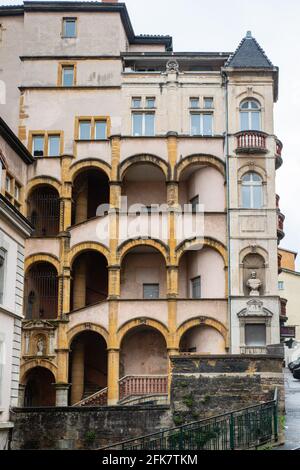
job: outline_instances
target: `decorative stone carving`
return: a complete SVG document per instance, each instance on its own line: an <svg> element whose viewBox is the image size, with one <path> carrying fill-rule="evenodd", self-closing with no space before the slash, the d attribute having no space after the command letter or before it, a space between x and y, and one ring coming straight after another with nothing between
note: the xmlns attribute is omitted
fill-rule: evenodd
<svg viewBox="0 0 300 470"><path fill-rule="evenodd" d="M178 62L174 59L169 59L166 65L166 70L169 74L169 72L174 72L178 73L179 71L179 66Z"/></svg>
<svg viewBox="0 0 300 470"><path fill-rule="evenodd" d="M273 315L269 310L263 307L263 302L260 300L256 299L252 299L247 302L247 307L237 314L239 318L244 317L272 317Z"/></svg>
<svg viewBox="0 0 300 470"><path fill-rule="evenodd" d="M261 288L262 284L261 280L257 278L257 276L256 271L252 271L251 275L246 284L248 288L249 286L250 291L249 295L252 296L260 296L259 291Z"/></svg>
<svg viewBox="0 0 300 470"><path fill-rule="evenodd" d="M38 356L42 356L45 355L45 342L44 337L40 336L37 341L37 354Z"/></svg>

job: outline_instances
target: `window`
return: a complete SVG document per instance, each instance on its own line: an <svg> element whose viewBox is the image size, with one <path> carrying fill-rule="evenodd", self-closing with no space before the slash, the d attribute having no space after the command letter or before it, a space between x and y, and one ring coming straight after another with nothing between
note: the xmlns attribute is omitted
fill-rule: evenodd
<svg viewBox="0 0 300 470"><path fill-rule="evenodd" d="M155 117L154 113L133 113L132 117L133 135L136 136L153 136L154 134L154 129Z"/></svg>
<svg viewBox="0 0 300 470"><path fill-rule="evenodd" d="M74 66L63 66L62 69L62 86L69 87L73 86L74 84Z"/></svg>
<svg viewBox="0 0 300 470"><path fill-rule="evenodd" d="M192 213L194 213L198 212L199 198L198 194L197 196L196 196L191 199L190 198L190 203L192 207Z"/></svg>
<svg viewBox="0 0 300 470"><path fill-rule="evenodd" d="M136 97L132 98L132 108L141 108L141 98L139 97Z"/></svg>
<svg viewBox="0 0 300 470"><path fill-rule="evenodd" d="M199 108L199 98L192 97L191 99L190 97L190 108Z"/></svg>
<svg viewBox="0 0 300 470"><path fill-rule="evenodd" d="M107 125L106 121L95 121L95 139L99 140L102 139L106 139L107 135Z"/></svg>
<svg viewBox="0 0 300 470"><path fill-rule="evenodd" d="M16 182L15 184L14 191L14 198L19 201L20 199L20 193L21 189L20 184L19 186Z"/></svg>
<svg viewBox="0 0 300 470"><path fill-rule="evenodd" d="M194 135L212 135L212 130L213 116L212 114L198 113L192 113L191 116L191 134Z"/></svg>
<svg viewBox="0 0 300 470"><path fill-rule="evenodd" d="M61 152L60 151L60 135L49 135L48 140L48 156L59 156Z"/></svg>
<svg viewBox="0 0 300 470"><path fill-rule="evenodd" d="M250 209L261 209L263 205L263 198L262 179L257 173L253 172L249 172L243 176L242 181L242 207Z"/></svg>
<svg viewBox="0 0 300 470"><path fill-rule="evenodd" d="M91 138L91 121L80 121L79 124L79 139L82 140L90 140Z"/></svg>
<svg viewBox="0 0 300 470"><path fill-rule="evenodd" d="M284 290L284 281L278 281L278 290Z"/></svg>
<svg viewBox="0 0 300 470"><path fill-rule="evenodd" d="M63 21L63 37L68 38L72 38L76 37L76 25L77 19L75 18L64 18Z"/></svg>
<svg viewBox="0 0 300 470"><path fill-rule="evenodd" d="M151 109L155 108L155 98L153 97L147 97L146 100L146 108Z"/></svg>
<svg viewBox="0 0 300 470"><path fill-rule="evenodd" d="M44 135L37 135L33 136L33 156L43 156L44 154Z"/></svg>
<svg viewBox="0 0 300 470"><path fill-rule="evenodd" d="M4 334L0 334L0 406L2 405L3 397L2 398L3 388L3 383L4 369L5 359L4 357L5 353L4 348L5 344L4 339Z"/></svg>
<svg viewBox="0 0 300 470"><path fill-rule="evenodd" d="M193 299L197 299L201 298L201 277L199 276L192 279L191 280L191 291L192 297Z"/></svg>
<svg viewBox="0 0 300 470"><path fill-rule="evenodd" d="M143 298L146 299L155 299L159 298L159 284L143 284Z"/></svg>
<svg viewBox="0 0 300 470"><path fill-rule="evenodd" d="M209 97L206 98L205 96L204 101L204 108L207 109L212 109L213 107L213 98Z"/></svg>
<svg viewBox="0 0 300 470"><path fill-rule="evenodd" d="M0 248L0 304L3 304L4 298L4 284L5 278L6 252L3 248Z"/></svg>
<svg viewBox="0 0 300 470"><path fill-rule="evenodd" d="M245 327L245 342L246 346L265 346L266 344L266 328L265 324L246 324Z"/></svg>
<svg viewBox="0 0 300 470"><path fill-rule="evenodd" d="M240 106L240 121L241 131L250 130L257 130L257 131L261 130L261 113L260 106L258 102L254 100L248 100L243 102Z"/></svg>
<svg viewBox="0 0 300 470"><path fill-rule="evenodd" d="M12 187L12 178L10 176L6 175L5 186L5 190L9 193L11 193Z"/></svg>

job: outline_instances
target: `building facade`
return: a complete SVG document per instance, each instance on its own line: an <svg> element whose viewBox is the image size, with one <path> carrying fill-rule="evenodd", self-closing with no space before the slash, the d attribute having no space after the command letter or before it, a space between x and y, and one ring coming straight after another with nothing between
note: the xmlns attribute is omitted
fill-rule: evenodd
<svg viewBox="0 0 300 470"><path fill-rule="evenodd" d="M24 271L25 239L31 235L33 229L20 211L26 185L28 167L34 161L27 150L0 117L0 449L7 449L9 440L9 433L13 426L9 414L10 407L18 405L20 359L21 353L21 331L23 316L23 285Z"/></svg>
<svg viewBox="0 0 300 470"><path fill-rule="evenodd" d="M275 192L275 171L281 164L281 143L273 133L273 106L278 94L278 72L249 31L234 53L220 52L174 53L170 36L135 35L124 3L104 2L24 2L23 7L1 7L1 62L6 64L0 74L1 86L6 89L7 105L2 105L2 114L34 157L35 163L30 168L22 210L35 228L33 237L26 242L25 275L25 313L21 373L21 403L27 406L83 403L116 404L139 395L168 395L169 356L181 352L188 354L265 353L268 345L279 343L280 302L277 289L278 273L277 245L279 217ZM153 221L149 237L149 214Z"/></svg>

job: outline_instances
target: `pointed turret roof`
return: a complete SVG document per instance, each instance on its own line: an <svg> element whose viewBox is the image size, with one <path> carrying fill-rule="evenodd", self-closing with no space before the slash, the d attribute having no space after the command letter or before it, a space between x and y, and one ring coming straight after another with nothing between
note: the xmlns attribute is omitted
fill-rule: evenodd
<svg viewBox="0 0 300 470"><path fill-rule="evenodd" d="M252 37L251 31L248 31L246 35L242 40L235 52L231 55L225 65L225 67L240 68L268 68L273 69L274 67L272 63L254 37Z"/></svg>

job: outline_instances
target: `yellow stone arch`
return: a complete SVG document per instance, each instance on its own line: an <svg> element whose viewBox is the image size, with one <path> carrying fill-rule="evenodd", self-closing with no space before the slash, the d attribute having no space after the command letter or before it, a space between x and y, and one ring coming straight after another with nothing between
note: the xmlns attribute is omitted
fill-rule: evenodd
<svg viewBox="0 0 300 470"><path fill-rule="evenodd" d="M75 258L80 254L87 251L92 250L104 255L109 265L110 258L110 254L109 249L102 244L98 242L94 242L90 241L91 242L82 242L77 244L72 247L69 253L69 261L70 267L73 263Z"/></svg>
<svg viewBox="0 0 300 470"><path fill-rule="evenodd" d="M222 336L225 342L225 347L228 348L228 329L223 323L218 320L211 317L200 316L187 320L180 325L177 329L177 339L178 343L177 345L179 349L180 341L182 337L187 331L196 326L200 326L202 325L211 327L217 330Z"/></svg>
<svg viewBox="0 0 300 470"><path fill-rule="evenodd" d="M185 251L194 246L200 245L204 247L209 247L218 252L222 257L226 268L228 265L228 258L227 251L226 247L222 243L217 240L210 237L205 237L201 238L195 237L196 238L186 240L179 244L176 249L177 261L178 265L181 258Z"/></svg>
<svg viewBox="0 0 300 470"><path fill-rule="evenodd" d="M185 157L176 164L175 169L175 181L179 181L183 171L190 166L198 165L202 165L209 166L214 168L222 174L225 179L225 163L219 158L212 155L206 154L193 154Z"/></svg>
<svg viewBox="0 0 300 470"><path fill-rule="evenodd" d="M56 382L57 378L57 366L50 361L51 360L41 358L37 358L27 361L25 362L27 363L22 364L20 368L20 376L21 378L20 383L24 385L25 385L25 382L26 376L30 371L36 367L42 367L50 371L54 376Z"/></svg>
<svg viewBox="0 0 300 470"><path fill-rule="evenodd" d="M92 169L98 169L102 171L107 175L108 179L110 179L111 168L109 164L106 162L100 159L83 159L72 164L70 168L69 176L71 181L74 182L75 179L77 175L81 172L85 170Z"/></svg>
<svg viewBox="0 0 300 470"><path fill-rule="evenodd" d="M24 270L25 272L34 264L38 262L47 262L54 266L57 271L57 275L59 272L60 266L60 262L58 258L56 256L46 253L37 253L32 255L31 255L25 259Z"/></svg>
<svg viewBox="0 0 300 470"><path fill-rule="evenodd" d="M148 326L160 332L163 336L165 340L167 349L169 346L170 339L169 336L169 330L164 324L157 320L146 317L138 317L140 318L135 318L128 321L122 325L118 329L116 338L117 348L120 348L122 341L124 337L130 330L134 330L140 326Z"/></svg>
<svg viewBox="0 0 300 470"><path fill-rule="evenodd" d="M53 177L49 176L39 176L33 178L27 183L26 190L26 198L27 200L33 190L37 189L39 186L46 185L51 187L57 191L59 195L60 196L61 196L61 192L62 186L60 181Z"/></svg>
<svg viewBox="0 0 300 470"><path fill-rule="evenodd" d="M160 157L152 154L138 154L127 158L119 164L118 172L118 176L119 180L122 180L127 170L132 166L139 163L147 163L155 166L159 168L163 173L167 181L170 176L170 167L168 163Z"/></svg>
<svg viewBox="0 0 300 470"><path fill-rule="evenodd" d="M137 238L139 239L134 239L128 240L124 242L118 247L117 254L118 263L121 264L124 257L129 251L135 247L140 246L147 246L152 247L161 253L164 258L167 266L169 259L169 247L159 240L153 239L143 239Z"/></svg>
<svg viewBox="0 0 300 470"><path fill-rule="evenodd" d="M84 322L86 323L79 324L73 327L67 332L67 336L68 346L70 347L72 342L75 337L76 336L81 333L87 331L92 331L97 333L101 336L102 336L108 346L109 335L108 331L103 327L94 323L90 323Z"/></svg>

